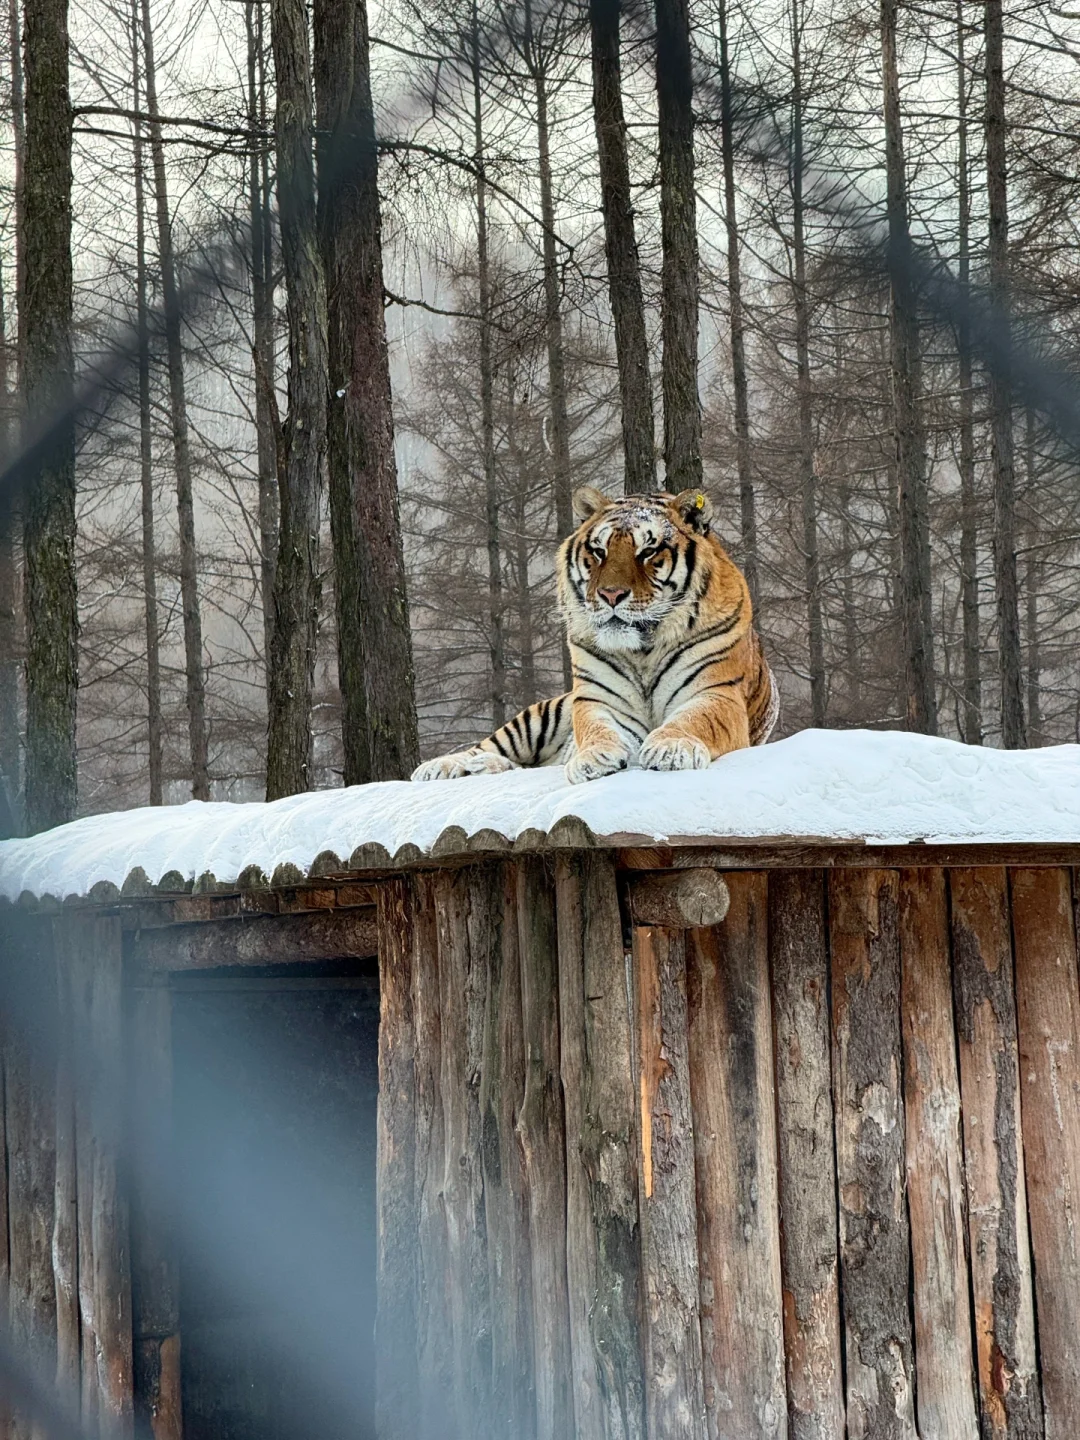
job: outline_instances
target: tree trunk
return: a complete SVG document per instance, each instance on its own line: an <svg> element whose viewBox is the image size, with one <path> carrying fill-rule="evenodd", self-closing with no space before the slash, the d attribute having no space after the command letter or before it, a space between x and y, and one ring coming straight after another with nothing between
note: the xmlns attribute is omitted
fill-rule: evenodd
<svg viewBox="0 0 1080 1440"><path fill-rule="evenodd" d="M736 458L740 508L742 564L755 614L759 603L758 565L755 497L751 455L747 368L745 346L745 321L742 296L740 240L736 204L733 101L727 26L728 0L718 0L717 13L720 40L721 138L728 276L730 337Z"/></svg>
<svg viewBox="0 0 1080 1440"><path fill-rule="evenodd" d="M899 595L905 663L905 705L907 729L921 733L936 734L937 714L933 659L930 562L925 442L921 416L919 334L916 297L913 280L897 52L897 20L899 0L882 0L880 13L883 74L887 185L888 238L890 259L890 358L893 424L898 490L900 555Z"/></svg>
<svg viewBox="0 0 1080 1440"><path fill-rule="evenodd" d="M793 48L793 146L792 169L793 239L795 275L794 296L796 334L800 488L802 507L804 570L806 588L811 709L811 722L816 728L825 726L827 708L819 550L817 480L815 465L810 358L810 319L806 272L803 130L803 101L801 59L802 0L793 0L791 19Z"/></svg>
<svg viewBox="0 0 1080 1440"><path fill-rule="evenodd" d="M312 137L313 104L307 10L303 0L272 0L271 31L275 68L276 104L277 189L289 333L288 409L284 471L281 478L279 549L274 585L271 661L268 677L267 800L311 789L312 730L311 723L319 599L319 524L321 472L326 443L327 364L325 283L318 246Z"/></svg>
<svg viewBox="0 0 1080 1440"><path fill-rule="evenodd" d="M204 801L210 798L202 629L198 587L192 476L189 441L180 308L178 295L163 140L156 93L156 74L149 0L141 0L148 127L155 186L161 275L170 396L170 411L176 475L181 589L193 797Z"/></svg>
<svg viewBox="0 0 1080 1440"><path fill-rule="evenodd" d="M147 660L147 719L149 798L151 806L163 803L163 755L158 618L157 611L153 468L151 421L150 365L147 300L144 145L142 122L134 121L134 174L136 221L136 258L138 357L138 391L144 616ZM141 81L139 0L132 0L132 20L131 41L133 108L136 115L141 113L142 86Z"/></svg>
<svg viewBox="0 0 1080 1440"><path fill-rule="evenodd" d="M266 130L267 117L262 6L245 0L245 21L247 45L248 124L252 134L249 157L249 201L252 292L253 356L258 475L258 508L260 543L260 588L264 621L264 655L268 666L272 647L273 623L273 592L277 558L279 515L279 487L278 464L279 434L275 384L274 317L270 211L266 180L268 144L256 134Z"/></svg>
<svg viewBox="0 0 1080 1440"><path fill-rule="evenodd" d="M1029 542L1025 565L1026 659L1027 711L1027 741L1032 748L1041 745L1041 668L1038 594L1040 577L1035 523L1033 519L1028 528ZM1036 513L1036 491L1038 475L1035 418L1034 412L1028 408L1025 419L1025 479L1029 509L1033 517Z"/></svg>
<svg viewBox="0 0 1080 1440"><path fill-rule="evenodd" d="M73 386L72 331L71 192L72 115L68 83L68 0L27 0L24 6L26 63L24 205L25 283L20 297L19 316L26 437L50 436L34 473L27 478L24 502L25 607L27 636L26 822L31 834L74 818L77 801L76 736L75 732L78 673L75 553L75 440L71 414Z"/></svg>
<svg viewBox="0 0 1080 1440"><path fill-rule="evenodd" d="M508 446L513 467L514 493L514 557L517 576L518 646L520 658L520 693L518 697L519 708L527 707L537 700L534 621L529 575L529 549L527 527L527 500L529 488L529 479L519 445L515 401L515 376L513 367L508 365Z"/></svg>
<svg viewBox="0 0 1080 1440"><path fill-rule="evenodd" d="M698 339L698 254L694 173L693 85L688 0L656 0L656 69L662 246L662 381L664 408L665 487L674 494L702 484L701 419L697 379Z"/></svg>
<svg viewBox="0 0 1080 1440"><path fill-rule="evenodd" d="M957 334L960 402L960 452L959 463L961 494L960 541L961 597L963 627L963 739L970 744L982 744L981 665L979 634L979 606L977 568L977 530L973 372L970 332L966 317L961 316ZM965 41L964 0L957 0L958 166L959 244L959 283L966 295L970 281L970 226L971 196L968 151L968 83Z"/></svg>
<svg viewBox="0 0 1080 1440"><path fill-rule="evenodd" d="M488 565L488 618L491 690L493 728L499 728L506 720L506 669L501 564L501 540L494 432L492 332L491 317L492 310L482 98L482 81L478 11L473 0L470 42L470 62L473 91L474 155L476 182L477 251L480 324L480 372L483 466L485 485L485 524Z"/></svg>
<svg viewBox="0 0 1080 1440"><path fill-rule="evenodd" d="M609 290L619 375L626 493L648 493L656 489L654 413L643 300L632 203L621 88L619 0L589 0L595 129L597 136Z"/></svg>
<svg viewBox="0 0 1080 1440"><path fill-rule="evenodd" d="M317 0L314 10L316 92L318 108L319 222L327 289L329 377L327 455L334 552L339 678L342 694L346 784L406 777L419 760L412 649L399 512L389 365L385 324L377 154L370 82L368 22L365 0Z"/></svg>
<svg viewBox="0 0 1080 1440"><path fill-rule="evenodd" d="M1015 469L1011 389L1008 378L998 366L990 368L989 395L994 481L994 563L999 645L1002 742L1005 748L1022 748L1026 745L1021 668L1019 611L1015 529ZM984 15L985 80L986 86L985 136L988 197L988 252L990 283L994 299L1006 318L1009 298L1008 224L1002 0L986 0Z"/></svg>
<svg viewBox="0 0 1080 1440"><path fill-rule="evenodd" d="M0 495L0 839L19 833L20 742L18 697L17 574L15 539L16 514L13 494L8 490ZM0 452L6 464L14 453L18 442L17 397L10 387L9 348L7 310L2 275L0 275Z"/></svg>

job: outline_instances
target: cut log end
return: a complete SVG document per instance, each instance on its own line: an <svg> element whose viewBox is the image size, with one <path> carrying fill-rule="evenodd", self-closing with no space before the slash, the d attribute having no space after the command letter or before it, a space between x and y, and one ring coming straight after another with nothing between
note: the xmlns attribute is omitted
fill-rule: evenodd
<svg viewBox="0 0 1080 1440"><path fill-rule="evenodd" d="M642 874L633 876L628 882L631 916L635 924L680 929L702 928L720 924L727 914L730 900L727 884L720 873L714 869L699 868L666 874Z"/></svg>

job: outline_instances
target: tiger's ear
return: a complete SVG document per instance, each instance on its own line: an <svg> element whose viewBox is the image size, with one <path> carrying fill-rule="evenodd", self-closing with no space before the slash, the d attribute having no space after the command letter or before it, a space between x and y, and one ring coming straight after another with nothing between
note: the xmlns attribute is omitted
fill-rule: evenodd
<svg viewBox="0 0 1080 1440"><path fill-rule="evenodd" d="M702 490L691 489L682 492L673 500L672 505L679 516L691 529L703 534L708 533L713 513L713 505L709 496Z"/></svg>
<svg viewBox="0 0 1080 1440"><path fill-rule="evenodd" d="M574 494L572 500L573 511L579 520L586 521L591 519L602 510L613 503L611 499L593 487L585 486L577 490Z"/></svg>

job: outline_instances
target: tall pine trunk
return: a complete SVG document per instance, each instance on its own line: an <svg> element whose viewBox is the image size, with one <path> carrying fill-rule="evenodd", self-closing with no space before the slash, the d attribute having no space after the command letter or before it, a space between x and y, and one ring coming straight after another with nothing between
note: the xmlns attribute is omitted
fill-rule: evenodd
<svg viewBox="0 0 1080 1440"><path fill-rule="evenodd" d="M921 415L919 330L913 273L901 112L897 44L898 0L882 0L880 14L884 101L888 235L890 258L890 364L900 549L899 599L904 655L904 698L907 729L933 735L938 729L933 657L929 528L925 444Z"/></svg>
<svg viewBox="0 0 1080 1440"><path fill-rule="evenodd" d="M801 41L802 12L801 0L793 0L792 13L793 67L792 170L794 281L799 441L799 469L803 538L804 578L806 595L809 672L811 696L811 723L816 727L825 726L827 697L824 657L823 611L821 589L817 481L815 466L810 348L810 310L806 268L804 177L804 99L802 86Z"/></svg>
<svg viewBox="0 0 1080 1440"><path fill-rule="evenodd" d="M609 293L619 377L626 493L646 493L656 489L654 412L642 289L632 202L621 86L620 0L589 0L594 118L597 139Z"/></svg>
<svg viewBox="0 0 1080 1440"><path fill-rule="evenodd" d="M246 0L245 19L247 50L248 121L251 136L249 155L249 212L252 289L252 329L258 476L258 510L260 545L260 589L264 620L264 657L269 666L273 629L273 590L277 559L279 512L279 460L280 440L276 398L271 224L266 131L267 118L262 5Z"/></svg>
<svg viewBox="0 0 1080 1440"><path fill-rule="evenodd" d="M138 118L134 123L134 176L136 223L136 288L138 348L138 393L143 587L147 669L147 729L149 800L151 805L163 804L163 745L156 577L155 511L154 500L146 247L145 184L143 124ZM132 0L131 56L132 65L133 110L138 117L142 110L139 0Z"/></svg>
<svg viewBox="0 0 1080 1440"><path fill-rule="evenodd" d="M702 485L701 418L697 379L698 345L698 252L696 218L692 69L688 0L655 0L656 32L656 64L662 246L662 385L664 408L664 452L667 489L673 493Z"/></svg>
<svg viewBox="0 0 1080 1440"><path fill-rule="evenodd" d="M982 744L981 669L977 564L978 531L974 423L974 385L970 325L962 314L957 333L960 424L960 553L962 628L963 739L970 744ZM966 296L970 287L970 262L971 191L970 187L967 72L965 49L966 33L962 0L957 0L958 155L957 159L959 283Z"/></svg>
<svg viewBox="0 0 1080 1440"><path fill-rule="evenodd" d="M208 744L201 616L198 588L192 469L191 465L184 368L182 330L162 130L158 108L153 37L149 0L141 0L146 102L150 146L154 176L173 445L176 482L181 596L193 798L205 801L210 798Z"/></svg>
<svg viewBox="0 0 1080 1440"><path fill-rule="evenodd" d="M1016 547L1015 463L1011 387L1006 375L996 365L989 370L989 398L994 480L994 561L1000 673L1002 742L1005 748L1023 748L1026 743L1023 697ZM986 0L984 15L985 80L986 88L985 135L989 227L988 248L990 282L994 298L1006 317L1009 303L1008 219L1006 151L1006 102L1003 57L1002 0Z"/></svg>
<svg viewBox="0 0 1080 1440"><path fill-rule="evenodd" d="M17 572L15 535L16 513L13 495L9 489L0 494L0 788L0 838L7 838L19 831L20 770L17 608ZM0 271L0 456L6 464L15 453L18 442L17 401L10 382L9 323L3 277Z"/></svg>
<svg viewBox="0 0 1080 1440"><path fill-rule="evenodd" d="M753 607L757 611L759 595L756 508L750 438L749 403L741 265L741 250L737 208L734 154L734 116L727 20L728 0L718 0L718 19L720 44L721 140L728 278L730 343L737 474L739 493L742 564Z"/></svg>
<svg viewBox="0 0 1080 1440"><path fill-rule="evenodd" d="M71 216L72 115L68 82L68 0L25 0L25 53L24 284L18 300L26 437L33 440L49 436L27 481L23 504L27 653L26 824L31 834L73 818L77 803L76 724L78 623L75 564L75 441L71 407L73 394ZM57 413L68 417L58 426Z"/></svg>
<svg viewBox="0 0 1080 1440"><path fill-rule="evenodd" d="M1028 407L1025 417L1025 486L1030 517L1024 581L1025 596L1027 716L1027 741L1031 747L1042 745L1041 684L1041 653L1039 619L1039 600L1040 566L1034 518L1037 514L1038 461L1035 413Z"/></svg>
<svg viewBox="0 0 1080 1440"><path fill-rule="evenodd" d="M419 760L412 649L399 509L388 350L385 323L378 163L370 78L368 21L365 0L315 0L314 23L319 175L319 227L327 289L329 383L327 463L334 553L339 682L342 694L345 779L347 784L406 777Z"/></svg>
<svg viewBox="0 0 1080 1440"><path fill-rule="evenodd" d="M321 472L326 443L327 352L325 284L318 244L312 135L314 118L307 11L303 0L273 0L270 14L276 90L277 188L289 339L288 398L285 459L280 490L279 552L273 587L273 626L268 688L267 800L311 789L312 734L311 723L319 599L319 533Z"/></svg>

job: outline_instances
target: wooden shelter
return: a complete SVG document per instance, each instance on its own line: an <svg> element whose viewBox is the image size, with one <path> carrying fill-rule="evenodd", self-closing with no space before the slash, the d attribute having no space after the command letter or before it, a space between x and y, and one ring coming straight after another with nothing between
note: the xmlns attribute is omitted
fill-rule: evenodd
<svg viewBox="0 0 1080 1440"><path fill-rule="evenodd" d="M165 1115L173 1079L170 1007L193 975L217 976L333 974L378 989L377 1426L379 1440L784 1440L917 1436L924 1440L1072 1439L1080 1426L1080 1020L1076 910L1080 843L934 846L728 838L656 845L563 820L546 834L444 831L426 851L362 845L347 858L323 851L310 867L149 884L141 870L65 902L28 896L0 910L5 967L27 966L74 1047L63 1046L46 1084L9 1016L4 1038L7 1251L0 1246L15 1327L41 1344L82 1398L83 1412L164 1440L230 1439L229 1424L193 1430L184 1415L186 1318L173 1264L117 1129L125 1088L145 1113Z"/></svg>

